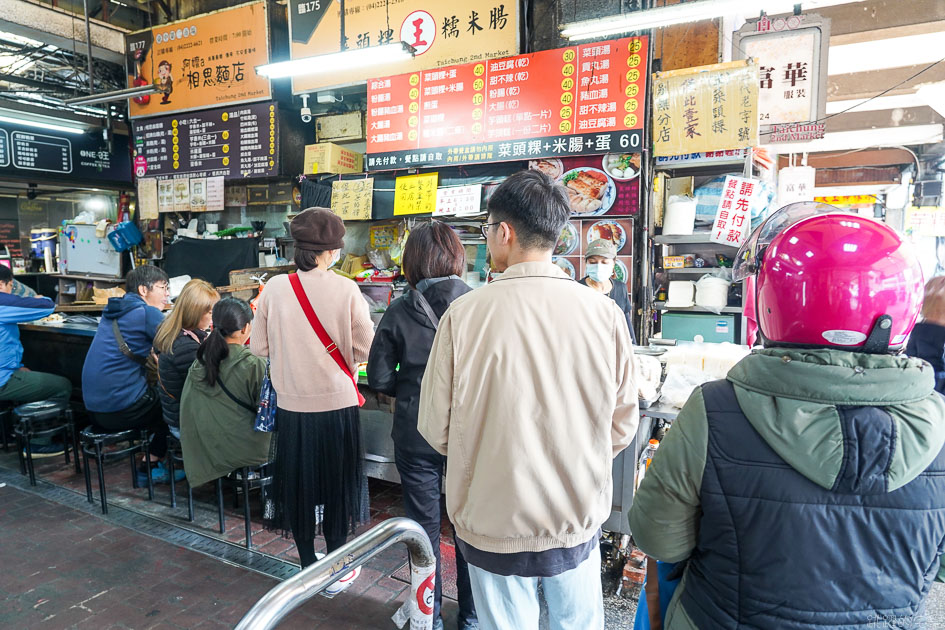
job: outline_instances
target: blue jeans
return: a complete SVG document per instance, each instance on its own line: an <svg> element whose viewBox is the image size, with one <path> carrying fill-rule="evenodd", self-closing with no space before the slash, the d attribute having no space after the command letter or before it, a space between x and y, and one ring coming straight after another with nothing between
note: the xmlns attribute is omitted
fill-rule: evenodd
<svg viewBox="0 0 945 630"><path fill-rule="evenodd" d="M601 562L599 547L594 548L587 559L577 567L553 577L537 578L497 575L469 564L469 570L473 593L481 630L537 630L539 626L538 584L540 579L549 612L550 630L604 630L604 621L601 580Z"/></svg>

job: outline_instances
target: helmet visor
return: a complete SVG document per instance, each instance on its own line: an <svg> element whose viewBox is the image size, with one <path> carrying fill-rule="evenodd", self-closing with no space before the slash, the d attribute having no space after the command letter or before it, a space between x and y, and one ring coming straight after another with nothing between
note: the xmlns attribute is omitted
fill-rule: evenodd
<svg viewBox="0 0 945 630"><path fill-rule="evenodd" d="M812 216L831 213L848 213L848 211L820 202L807 201L790 204L781 208L769 216L759 227L755 229L739 249L735 257L732 273L734 282L741 281L748 277L756 275L760 268L764 251L777 235L790 226L802 220Z"/></svg>

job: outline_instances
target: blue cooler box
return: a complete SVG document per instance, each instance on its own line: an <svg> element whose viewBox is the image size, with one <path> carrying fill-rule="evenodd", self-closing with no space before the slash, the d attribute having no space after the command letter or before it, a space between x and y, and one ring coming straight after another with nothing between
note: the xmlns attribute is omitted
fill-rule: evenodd
<svg viewBox="0 0 945 630"><path fill-rule="evenodd" d="M726 314L717 315L710 313L663 313L662 320L662 338L693 341L696 335L702 335L704 342L727 342L736 343L735 330L735 316Z"/></svg>

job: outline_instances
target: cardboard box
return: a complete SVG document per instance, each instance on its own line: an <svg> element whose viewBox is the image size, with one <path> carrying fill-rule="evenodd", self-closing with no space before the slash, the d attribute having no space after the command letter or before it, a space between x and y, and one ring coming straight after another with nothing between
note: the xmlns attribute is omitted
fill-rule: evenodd
<svg viewBox="0 0 945 630"><path fill-rule="evenodd" d="M334 143L321 143L305 146L304 171L305 175L328 173L336 174L349 173L363 173L363 154L346 149Z"/></svg>

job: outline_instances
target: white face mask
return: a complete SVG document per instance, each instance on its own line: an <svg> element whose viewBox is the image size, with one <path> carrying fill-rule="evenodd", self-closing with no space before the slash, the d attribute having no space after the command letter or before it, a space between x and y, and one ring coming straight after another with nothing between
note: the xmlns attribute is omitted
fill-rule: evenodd
<svg viewBox="0 0 945 630"><path fill-rule="evenodd" d="M341 252L342 251L338 250L333 257L332 261L331 266L334 266L341 258Z"/></svg>
<svg viewBox="0 0 945 630"><path fill-rule="evenodd" d="M587 276L596 282L602 282L611 278L614 270L614 265L611 263L599 263L597 264L591 264L587 265Z"/></svg>

